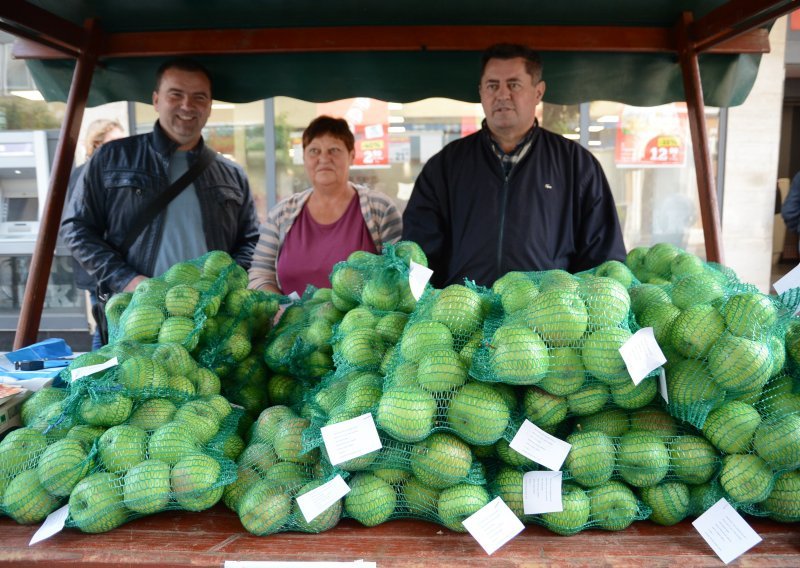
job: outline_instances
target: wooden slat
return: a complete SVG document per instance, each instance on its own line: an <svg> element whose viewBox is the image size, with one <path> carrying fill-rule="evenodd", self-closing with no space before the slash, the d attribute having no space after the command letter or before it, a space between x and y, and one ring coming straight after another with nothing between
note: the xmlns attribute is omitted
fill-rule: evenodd
<svg viewBox="0 0 800 568"><path fill-rule="evenodd" d="M0 19L8 25L5 29L18 36L33 39L37 39L44 44L60 50L65 54L75 56L86 42L87 38L87 33L85 29L46 10L23 0L3 0L0 4Z"/></svg>
<svg viewBox="0 0 800 568"><path fill-rule="evenodd" d="M708 136L706 127L703 94L697 53L690 42L688 33L692 18L691 13L685 12L676 30L679 44L679 54L688 113L690 130L693 146L693 152L702 222L705 240L706 260L724 264L724 257L721 240L721 228L714 176L708 143Z"/></svg>
<svg viewBox="0 0 800 568"><path fill-rule="evenodd" d="M677 49L672 29L652 27L532 26L385 26L381 27L349 27L195 30L109 34L100 49L99 58L187 55L226 55L294 52L427 51L481 51L501 38L505 41L527 44L539 51L625 52L632 53L675 53ZM754 31L721 44L711 51L715 53L767 53L769 48L768 36L764 30ZM20 41L14 48L14 57L21 59L64 59L64 55L55 50L41 47L33 42Z"/></svg>
<svg viewBox="0 0 800 568"><path fill-rule="evenodd" d="M731 0L691 23L689 30L689 38L697 52L705 52L712 48L720 42L734 38L759 26L767 24L782 16L791 12L800 6L800 0Z"/></svg>
<svg viewBox="0 0 800 568"><path fill-rule="evenodd" d="M211 510L199 513L168 512L136 520L107 533L91 535L69 529L32 547L27 545L37 527L21 526L6 518L0 519L0 565L113 567L126 566L221 566L225 560L313 561L350 561L361 559L392 567L455 566L462 568L497 566L509 568L544 566L664 566L718 567L723 565L687 520L671 527L661 527L649 522L637 522L621 533L592 530L569 537L558 536L539 526L528 526L523 533L489 557L470 535L452 532L435 524L419 521L394 521L372 528L366 528L349 519L324 534L281 533L259 538L244 530L235 514L218 505ZM750 517L748 521L764 540L736 563L755 567L778 566L800 566L800 526L780 523Z"/></svg>

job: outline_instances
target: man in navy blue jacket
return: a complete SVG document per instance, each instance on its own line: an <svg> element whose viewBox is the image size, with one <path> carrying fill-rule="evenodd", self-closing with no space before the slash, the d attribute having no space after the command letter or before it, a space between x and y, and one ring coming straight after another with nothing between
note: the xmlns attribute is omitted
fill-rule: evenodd
<svg viewBox="0 0 800 568"><path fill-rule="evenodd" d="M479 92L486 117L481 131L451 143L429 160L418 177L403 218L403 239L415 241L421 245L434 272L432 283L439 287L462 282L465 277L487 286L509 271L560 269L576 272L594 267L609 259L624 260L626 253L614 202L607 180L598 161L580 145L539 127L534 111L545 93L541 61L537 54L524 46L500 44L490 47L484 54Z"/></svg>

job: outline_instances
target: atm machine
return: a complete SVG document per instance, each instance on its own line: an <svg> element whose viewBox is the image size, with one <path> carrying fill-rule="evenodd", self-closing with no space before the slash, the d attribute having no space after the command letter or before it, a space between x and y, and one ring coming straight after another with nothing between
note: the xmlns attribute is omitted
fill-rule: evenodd
<svg viewBox="0 0 800 568"><path fill-rule="evenodd" d="M58 131L2 131L0 135L0 333L16 330L31 258L39 230L50 179L50 171L58 136ZM43 332L86 331L87 325L85 294L74 286L72 258L59 240L49 279L40 328Z"/></svg>

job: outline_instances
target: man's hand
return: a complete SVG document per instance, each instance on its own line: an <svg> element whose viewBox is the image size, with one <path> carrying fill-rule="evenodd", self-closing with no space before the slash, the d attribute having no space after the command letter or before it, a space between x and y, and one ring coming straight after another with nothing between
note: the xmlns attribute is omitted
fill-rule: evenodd
<svg viewBox="0 0 800 568"><path fill-rule="evenodd" d="M139 283L143 281L148 279L146 276L140 275L135 277L127 284L123 290L125 292L133 292Z"/></svg>

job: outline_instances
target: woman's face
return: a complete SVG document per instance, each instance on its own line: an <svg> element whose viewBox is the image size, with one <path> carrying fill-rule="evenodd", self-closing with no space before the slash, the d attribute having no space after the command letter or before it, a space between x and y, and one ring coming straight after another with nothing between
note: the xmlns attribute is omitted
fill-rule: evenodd
<svg viewBox="0 0 800 568"><path fill-rule="evenodd" d="M304 149L304 164L307 175L313 187L320 187L342 185L346 184L349 178L349 170L354 158L354 151L348 151L343 141L328 134L324 134L313 139Z"/></svg>

